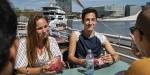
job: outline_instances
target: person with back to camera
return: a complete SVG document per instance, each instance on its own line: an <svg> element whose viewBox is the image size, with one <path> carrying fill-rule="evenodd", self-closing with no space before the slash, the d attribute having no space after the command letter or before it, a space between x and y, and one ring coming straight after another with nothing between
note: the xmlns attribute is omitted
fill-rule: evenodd
<svg viewBox="0 0 150 75"><path fill-rule="evenodd" d="M57 72L55 71L51 71L49 70L49 66L48 62L52 61L53 60L55 62L53 59L58 56L60 56L62 57L60 50L56 41L53 37L49 36L48 29L48 21L45 16L44 16L41 14L33 14L29 19L27 29L27 37L23 38L22 37L19 41L19 46L17 52L15 68L19 74L44 74L42 73L54 74ZM59 66L61 66L60 64Z"/></svg>
<svg viewBox="0 0 150 75"><path fill-rule="evenodd" d="M12 46L15 41L16 36L17 24L17 17L10 4L8 1L9 0L0 0L0 75L15 75L14 70L13 72L14 67L15 55L13 52Z"/></svg>
<svg viewBox="0 0 150 75"><path fill-rule="evenodd" d="M97 62L98 61L102 63L99 64L106 63L112 63L118 60L118 54L115 52L107 38L101 33L98 33L94 30L96 26L97 16L97 11L95 9L91 8L85 8L84 10L83 8L82 15L82 22L84 26L84 29L81 31L73 31L70 37L69 49L69 53L68 57L71 62L77 65L85 65L85 58L87 54L87 50L90 49L91 49L94 56ZM108 54L102 56L101 57L102 53L104 47L108 53ZM102 59L102 62L101 61Z"/></svg>
<svg viewBox="0 0 150 75"><path fill-rule="evenodd" d="M150 7L145 7L139 14L136 21L135 26L131 27L130 30L132 34L131 33L131 38L132 38L135 44L138 49L138 52L140 52L140 55L142 59L136 61L132 63L128 70L125 73L125 75L150 75ZM139 58L139 55L138 56Z"/></svg>

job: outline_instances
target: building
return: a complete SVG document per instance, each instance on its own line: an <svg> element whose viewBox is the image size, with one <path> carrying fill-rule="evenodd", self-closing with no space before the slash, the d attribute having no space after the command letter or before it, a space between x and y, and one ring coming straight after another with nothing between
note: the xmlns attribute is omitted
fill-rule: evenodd
<svg viewBox="0 0 150 75"><path fill-rule="evenodd" d="M67 14L71 14L72 10L72 0L56 0L56 1L59 7L60 6L66 13Z"/></svg>
<svg viewBox="0 0 150 75"><path fill-rule="evenodd" d="M148 2L147 1L146 6L150 6L150 2Z"/></svg>
<svg viewBox="0 0 150 75"><path fill-rule="evenodd" d="M142 6L132 5L126 5L125 8L125 16L129 16L137 14L142 8L140 7Z"/></svg>
<svg viewBox="0 0 150 75"><path fill-rule="evenodd" d="M111 5L109 6L105 6L105 8L104 8L106 12L109 12L111 14L108 16L113 17L124 17L125 11L125 10L124 6Z"/></svg>
<svg viewBox="0 0 150 75"><path fill-rule="evenodd" d="M102 17L101 18L107 15L105 11L104 10L104 6L100 7L94 7L95 11L96 9L98 13L98 17Z"/></svg>

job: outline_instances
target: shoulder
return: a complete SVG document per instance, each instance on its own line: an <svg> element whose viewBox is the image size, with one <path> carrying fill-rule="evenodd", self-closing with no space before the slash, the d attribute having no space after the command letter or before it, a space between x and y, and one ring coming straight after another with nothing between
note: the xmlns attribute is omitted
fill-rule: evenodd
<svg viewBox="0 0 150 75"><path fill-rule="evenodd" d="M149 64L150 66L150 59L141 59L139 60L138 60L134 62L133 63L131 67L136 68L144 67L145 66Z"/></svg>
<svg viewBox="0 0 150 75"><path fill-rule="evenodd" d="M20 43L26 43L26 38L25 37L20 39L17 41Z"/></svg>
<svg viewBox="0 0 150 75"><path fill-rule="evenodd" d="M106 38L104 34L102 33L95 32L95 36L100 40L102 44L105 42Z"/></svg>
<svg viewBox="0 0 150 75"><path fill-rule="evenodd" d="M77 39L78 40L81 33L81 31L74 31L72 32L70 37L74 39Z"/></svg>
<svg viewBox="0 0 150 75"><path fill-rule="evenodd" d="M150 65L150 59L141 59L139 60L138 60L132 63L130 67L129 68L126 73L128 73L126 75L132 74L135 75L150 75L149 66L147 65Z"/></svg>
<svg viewBox="0 0 150 75"><path fill-rule="evenodd" d="M49 41L55 41L57 40L53 37L50 36L48 37Z"/></svg>
<svg viewBox="0 0 150 75"><path fill-rule="evenodd" d="M48 39L51 44L57 43L57 40L53 37L49 36Z"/></svg>
<svg viewBox="0 0 150 75"><path fill-rule="evenodd" d="M73 31L72 34L78 36L81 34L81 31Z"/></svg>
<svg viewBox="0 0 150 75"><path fill-rule="evenodd" d="M48 39L51 40L55 40L55 38L50 36L48 36Z"/></svg>
<svg viewBox="0 0 150 75"><path fill-rule="evenodd" d="M103 33L100 33L95 31L95 36L100 37L105 37Z"/></svg>

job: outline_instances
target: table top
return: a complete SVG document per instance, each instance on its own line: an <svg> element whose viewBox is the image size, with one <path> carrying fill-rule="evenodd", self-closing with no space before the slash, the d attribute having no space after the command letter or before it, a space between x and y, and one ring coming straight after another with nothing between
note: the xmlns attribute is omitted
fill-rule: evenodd
<svg viewBox="0 0 150 75"><path fill-rule="evenodd" d="M107 67L102 68L94 71L94 75L121 75L121 71L122 72L128 69L129 65L129 64L122 61L119 61ZM80 67L78 68L68 69L63 71L63 72L56 75L85 75L85 68Z"/></svg>

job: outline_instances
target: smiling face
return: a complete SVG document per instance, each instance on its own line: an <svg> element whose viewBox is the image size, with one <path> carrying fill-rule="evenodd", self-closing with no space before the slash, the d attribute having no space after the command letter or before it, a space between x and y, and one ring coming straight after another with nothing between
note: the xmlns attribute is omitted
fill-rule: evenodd
<svg viewBox="0 0 150 75"><path fill-rule="evenodd" d="M89 31L93 31L95 28L97 19L96 21L96 15L92 12L88 13L87 13L84 18L83 21L84 26L84 30Z"/></svg>
<svg viewBox="0 0 150 75"><path fill-rule="evenodd" d="M39 38L43 39L47 37L48 35L48 25L47 21L43 18L42 18L36 21L36 33L37 33Z"/></svg>

